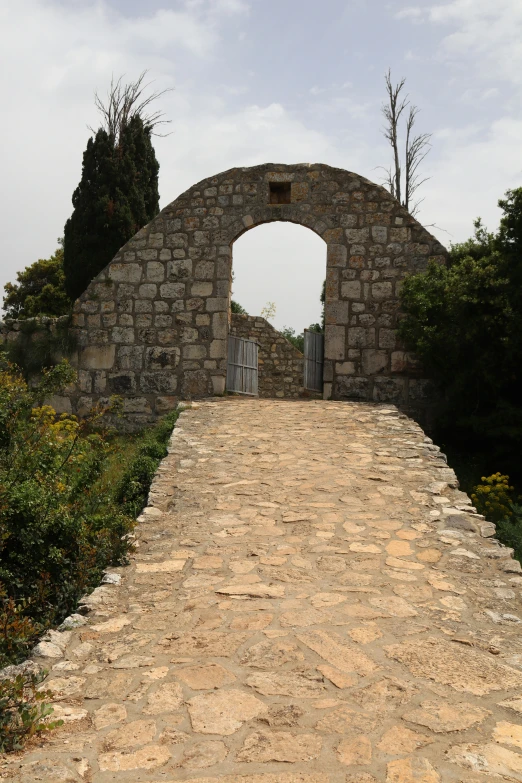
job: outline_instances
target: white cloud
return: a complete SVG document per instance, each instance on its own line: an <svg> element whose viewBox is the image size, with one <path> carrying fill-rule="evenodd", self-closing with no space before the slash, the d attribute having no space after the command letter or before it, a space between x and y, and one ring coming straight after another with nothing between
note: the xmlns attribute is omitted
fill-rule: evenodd
<svg viewBox="0 0 522 783"><path fill-rule="evenodd" d="M453 27L453 31L445 33L441 43L443 54L448 58L473 61L473 70L488 79L500 78L511 83L522 85L522 3L518 0L452 0L452 2L429 5L423 8L415 7L405 7L396 14L396 18L417 21L427 21L440 26Z"/></svg>

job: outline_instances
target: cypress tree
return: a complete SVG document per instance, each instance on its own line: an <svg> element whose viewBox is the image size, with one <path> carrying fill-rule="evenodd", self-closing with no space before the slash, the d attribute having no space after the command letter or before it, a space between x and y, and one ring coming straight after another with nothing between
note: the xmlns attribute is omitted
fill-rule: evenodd
<svg viewBox="0 0 522 783"><path fill-rule="evenodd" d="M159 166L151 140L153 124L144 123L138 112L119 125L119 134L101 127L89 140L83 156L82 178L73 195L73 212L64 228L64 261L65 283L67 293L73 300L82 293L90 282L109 262L118 250L142 227L155 217L159 210L158 176Z"/></svg>

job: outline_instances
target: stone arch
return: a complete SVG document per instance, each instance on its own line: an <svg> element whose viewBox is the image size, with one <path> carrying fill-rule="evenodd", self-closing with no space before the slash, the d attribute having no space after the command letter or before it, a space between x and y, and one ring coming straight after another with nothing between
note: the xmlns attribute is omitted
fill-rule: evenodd
<svg viewBox="0 0 522 783"><path fill-rule="evenodd" d="M394 402L412 411L426 404L426 379L420 378L416 362L398 345L396 331L399 287L406 274L425 269L430 258L444 264L447 251L385 189L353 173L321 164L268 164L247 168L234 168L196 184L163 209L158 216L134 236L93 281L74 305L74 323L78 337L79 387L74 399L77 412L112 393L123 395L126 415L145 422L168 410L180 398L209 396L223 391L225 382L233 242L246 231L267 222L288 221L312 229L327 245L325 364L325 398Z"/></svg>

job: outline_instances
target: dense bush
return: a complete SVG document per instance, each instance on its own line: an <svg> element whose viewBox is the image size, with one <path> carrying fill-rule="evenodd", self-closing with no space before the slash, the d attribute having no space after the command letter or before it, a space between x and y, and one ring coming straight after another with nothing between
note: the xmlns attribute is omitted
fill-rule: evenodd
<svg viewBox="0 0 522 783"><path fill-rule="evenodd" d="M481 478L481 483L475 487L471 495L473 501L479 512L485 515L488 520L496 524L497 531L495 536L505 545L511 547L515 550L515 557L522 562L522 507L514 498L515 487L510 486L509 476L496 473L490 476Z"/></svg>
<svg viewBox="0 0 522 783"><path fill-rule="evenodd" d="M38 687L44 676L29 672L19 674L12 679L0 679L0 753L21 750L26 740L33 736L62 725L63 721L56 721L48 720L54 709L44 702L52 697L52 693L47 690L42 690Z"/></svg>
<svg viewBox="0 0 522 783"><path fill-rule="evenodd" d="M142 435L135 455L130 462L117 485L115 499L127 513L133 516L137 516L146 503L150 485L159 463L167 455L167 447L171 432L179 415L179 411L173 411L162 419L158 424Z"/></svg>
<svg viewBox="0 0 522 783"><path fill-rule="evenodd" d="M123 559L128 546L124 537L132 528L133 520L115 503L113 489L103 481L102 474L111 451L110 440L102 428L92 429L95 421L99 428L103 411L97 410L81 422L71 415L59 415L43 401L72 381L76 375L67 363L62 363L43 374L41 382L31 388L16 369L10 365L0 367L0 626L0 666L22 659L35 637L45 628L60 621L74 606L78 598L89 588L97 585L105 567Z"/></svg>
<svg viewBox="0 0 522 783"><path fill-rule="evenodd" d="M522 188L506 193L506 199L499 202L503 215L497 233L490 233L476 220L474 238L452 247L447 267L431 263L426 272L405 279L401 292L402 319L399 326L399 334L406 346L420 357L426 370L438 386L438 420L440 429L447 431L448 439L472 439L496 456L505 473L510 461L517 461L522 443L522 405L520 394L522 379Z"/></svg>
<svg viewBox="0 0 522 783"><path fill-rule="evenodd" d="M49 259L40 259L16 274L16 284L9 283L5 284L4 309L6 317L16 319L25 319L40 316L46 316L55 317L67 314L71 310L72 302L65 291L65 276L63 268L63 248L61 245Z"/></svg>

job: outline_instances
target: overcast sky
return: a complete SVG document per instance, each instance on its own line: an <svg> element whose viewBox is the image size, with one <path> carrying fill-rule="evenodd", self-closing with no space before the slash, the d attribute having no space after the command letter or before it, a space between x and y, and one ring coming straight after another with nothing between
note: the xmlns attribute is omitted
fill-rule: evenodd
<svg viewBox="0 0 522 783"><path fill-rule="evenodd" d="M342 167L379 182L379 166L389 164L390 154L383 137L380 108L384 95L384 72L391 66L393 78L406 77L410 97L419 107L418 131L433 132L432 149L424 168L431 178L423 188L422 223L440 226L434 231L445 244L469 237L474 217L481 215L491 229L499 224L496 203L508 187L522 186L522 5L521 0L458 0L410 5L400 0L102 0L0 0L0 72L4 110L0 130L2 155L0 285L14 280L17 271L53 251L71 210L71 195L81 176L81 162L90 127L98 124L92 92L106 92L112 73L134 79L146 68L158 89L175 88L161 99L161 107L172 121L169 136L154 141L159 162L162 208L193 183L230 167L275 162L320 162ZM319 317L318 297L325 270L325 244L309 230L287 224L261 226L244 235L234 247L234 297L255 315L268 300L277 303L276 325L301 329Z"/></svg>

